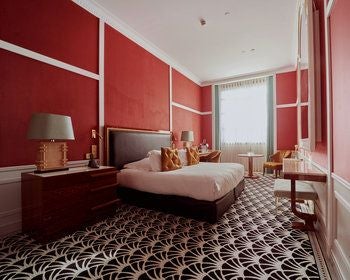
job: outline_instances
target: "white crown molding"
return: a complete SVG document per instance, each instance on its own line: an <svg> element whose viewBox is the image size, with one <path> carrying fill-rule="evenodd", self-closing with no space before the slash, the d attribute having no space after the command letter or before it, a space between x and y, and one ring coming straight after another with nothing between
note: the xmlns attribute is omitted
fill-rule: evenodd
<svg viewBox="0 0 350 280"><path fill-rule="evenodd" d="M174 106L191 112L201 115L211 115L212 113L211 111L205 112L201 112L199 111L186 106L178 103L176 102L171 102L172 106Z"/></svg>
<svg viewBox="0 0 350 280"><path fill-rule="evenodd" d="M331 176L333 179L334 180L341 184L341 185L349 191L350 191L350 182L349 182L343 178L338 175L337 175L334 173L332 173Z"/></svg>
<svg viewBox="0 0 350 280"><path fill-rule="evenodd" d="M250 79L268 76L272 76L276 74L291 72L296 70L296 65L288 65L288 66L270 69L268 70L254 72L245 74L228 77L221 79L211 80L202 82L201 85L202 86L215 85L228 83L237 81L241 80Z"/></svg>
<svg viewBox="0 0 350 280"><path fill-rule="evenodd" d="M73 72L77 74L97 80L99 80L99 75L75 66L49 57L30 50L24 48L10 43L2 40L0 40L0 48L20 55L39 61L65 70Z"/></svg>
<svg viewBox="0 0 350 280"><path fill-rule="evenodd" d="M101 19L108 24L114 28L119 32L161 60L184 75L198 85L201 85L201 79L199 78L185 67L172 58L167 54L155 45L146 39L141 35L124 22L100 5L97 1L90 0L74 0L72 1L92 14Z"/></svg>

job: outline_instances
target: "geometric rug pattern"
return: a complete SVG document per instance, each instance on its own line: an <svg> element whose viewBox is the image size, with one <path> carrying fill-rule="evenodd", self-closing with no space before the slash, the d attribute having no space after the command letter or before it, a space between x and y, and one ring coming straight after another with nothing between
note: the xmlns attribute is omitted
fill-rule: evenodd
<svg viewBox="0 0 350 280"><path fill-rule="evenodd" d="M149 279L305 279L320 279L308 234L298 230L291 229L291 222L294 218L289 209L289 202L284 199L276 215L272 188L273 178L268 176L253 180L246 178L246 187L239 198L216 225L123 204L112 217L48 244L40 244L24 234L16 234L0 241L0 279Z"/></svg>

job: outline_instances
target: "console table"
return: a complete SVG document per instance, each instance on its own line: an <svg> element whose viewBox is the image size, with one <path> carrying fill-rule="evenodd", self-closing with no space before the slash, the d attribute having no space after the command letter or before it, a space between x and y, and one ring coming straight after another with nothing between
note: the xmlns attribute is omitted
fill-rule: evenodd
<svg viewBox="0 0 350 280"><path fill-rule="evenodd" d="M295 181L298 180L320 182L327 182L327 175L323 173L315 168L308 162L304 160L288 159L283 159L283 168L281 176L282 178L291 180L291 208L293 213L298 217L304 220L306 222L293 222L291 226L295 229L307 230L314 231L314 223L317 219L317 216L314 214L299 212L296 208L296 185Z"/></svg>

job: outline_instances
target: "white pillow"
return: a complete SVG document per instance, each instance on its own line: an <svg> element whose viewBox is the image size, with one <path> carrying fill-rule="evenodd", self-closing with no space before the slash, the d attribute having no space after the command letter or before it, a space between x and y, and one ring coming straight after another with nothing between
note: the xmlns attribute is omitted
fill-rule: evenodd
<svg viewBox="0 0 350 280"><path fill-rule="evenodd" d="M161 151L159 150L153 150L149 152L148 153L148 154L150 162L151 170L156 172L160 172L162 171L161 162Z"/></svg>
<svg viewBox="0 0 350 280"><path fill-rule="evenodd" d="M147 171L151 171L151 167L150 160L149 158L144 158L144 159L137 161L129 163L124 165L124 168L130 169L134 169Z"/></svg>
<svg viewBox="0 0 350 280"><path fill-rule="evenodd" d="M180 160L182 165L185 166L189 165L188 164L187 155L187 151L184 149L179 149L178 151Z"/></svg>

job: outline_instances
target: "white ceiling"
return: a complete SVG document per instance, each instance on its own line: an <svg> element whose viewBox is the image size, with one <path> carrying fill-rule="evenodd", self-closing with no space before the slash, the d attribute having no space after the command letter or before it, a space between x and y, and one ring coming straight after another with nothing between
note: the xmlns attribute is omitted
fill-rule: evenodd
<svg viewBox="0 0 350 280"><path fill-rule="evenodd" d="M144 39L157 47L188 72L190 72L202 82L211 81L276 69L295 65L296 55L296 10L297 0L174 0L95 0L95 2L136 32ZM203 18L207 21L205 26L201 26L199 18Z"/></svg>

